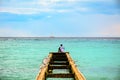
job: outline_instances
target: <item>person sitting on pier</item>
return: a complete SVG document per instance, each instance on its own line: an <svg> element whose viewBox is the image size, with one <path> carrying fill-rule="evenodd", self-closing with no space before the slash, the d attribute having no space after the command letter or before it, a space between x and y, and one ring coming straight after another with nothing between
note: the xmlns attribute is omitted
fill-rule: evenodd
<svg viewBox="0 0 120 80"><path fill-rule="evenodd" d="M61 44L59 48L58 47L58 52L64 52L64 48L65 49L62 44Z"/></svg>

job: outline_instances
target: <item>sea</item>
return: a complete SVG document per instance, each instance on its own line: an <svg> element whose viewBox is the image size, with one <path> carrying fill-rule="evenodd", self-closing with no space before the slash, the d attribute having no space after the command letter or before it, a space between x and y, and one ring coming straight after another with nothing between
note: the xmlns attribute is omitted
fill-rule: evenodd
<svg viewBox="0 0 120 80"><path fill-rule="evenodd" d="M60 45L61 44L63 44L65 51L70 53L70 55L75 62L75 63L77 67L84 76L85 76L86 80L120 80L120 39L118 36L117 38L113 37L109 38L103 37L1 37L0 40L0 80L35 80L40 70L40 66L42 65L42 60L49 55L49 52L57 52ZM69 79L61 79L64 80L71 80ZM54 79L50 79L50 80L54 80ZM56 79L56 80L60 80L58 79Z"/></svg>

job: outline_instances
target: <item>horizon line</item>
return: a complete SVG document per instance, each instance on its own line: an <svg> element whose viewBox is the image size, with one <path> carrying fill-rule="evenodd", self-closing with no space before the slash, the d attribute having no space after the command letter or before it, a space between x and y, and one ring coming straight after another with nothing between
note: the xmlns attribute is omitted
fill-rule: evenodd
<svg viewBox="0 0 120 80"><path fill-rule="evenodd" d="M40 36L3 36L5 37L0 36L0 38L120 38L119 36L109 37L110 36L105 37L107 36L100 37L102 36L99 37L97 36L88 36L90 37L87 36L83 37L75 36L69 37L71 36L64 36L52 37Z"/></svg>

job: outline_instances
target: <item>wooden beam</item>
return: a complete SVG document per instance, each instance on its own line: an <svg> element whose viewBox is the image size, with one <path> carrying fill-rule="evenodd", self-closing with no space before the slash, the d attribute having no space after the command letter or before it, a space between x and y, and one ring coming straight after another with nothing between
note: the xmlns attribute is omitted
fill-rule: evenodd
<svg viewBox="0 0 120 80"><path fill-rule="evenodd" d="M46 66L42 68L39 73L36 79L37 80L45 80L46 78L46 73L48 69L48 65L49 64L45 65ZM50 62L51 57L52 59L52 54L48 54L50 55L47 57L49 57L49 61L47 62Z"/></svg>
<svg viewBox="0 0 120 80"><path fill-rule="evenodd" d="M68 65L70 63L66 62L61 62L63 63L57 62L50 62L51 65Z"/></svg>
<svg viewBox="0 0 120 80"><path fill-rule="evenodd" d="M70 73L68 74L50 74L52 73L46 75L48 76L46 77L51 78L73 78L74 76L74 75Z"/></svg>
<svg viewBox="0 0 120 80"><path fill-rule="evenodd" d="M51 60L56 61L67 61L67 58L54 58Z"/></svg>
<svg viewBox="0 0 120 80"><path fill-rule="evenodd" d="M48 68L53 69L69 69L70 67L70 65L65 65L57 66L49 65Z"/></svg>
<svg viewBox="0 0 120 80"><path fill-rule="evenodd" d="M69 63L71 66L72 74L73 72L75 76L75 80L86 80L82 73L78 70L74 63L74 62L70 56L69 53L66 53Z"/></svg>

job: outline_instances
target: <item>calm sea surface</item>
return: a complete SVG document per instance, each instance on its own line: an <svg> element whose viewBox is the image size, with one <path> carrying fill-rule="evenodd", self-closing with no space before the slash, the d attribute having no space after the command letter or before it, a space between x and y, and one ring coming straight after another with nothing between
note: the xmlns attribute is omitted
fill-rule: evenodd
<svg viewBox="0 0 120 80"><path fill-rule="evenodd" d="M66 51L70 52L71 57L72 57L79 69L85 76L87 80L120 80L120 38L118 39L113 39L115 38L110 39L104 38L0 38L0 80L35 80L37 74L38 74L41 63L44 58L48 56L49 52L54 52L58 51L58 48L61 43L64 45Z"/></svg>

